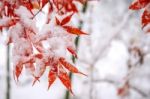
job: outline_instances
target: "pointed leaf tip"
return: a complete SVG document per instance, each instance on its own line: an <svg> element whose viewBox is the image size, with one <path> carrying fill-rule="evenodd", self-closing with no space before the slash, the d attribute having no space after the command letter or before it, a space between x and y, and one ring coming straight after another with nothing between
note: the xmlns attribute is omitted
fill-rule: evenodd
<svg viewBox="0 0 150 99"><path fill-rule="evenodd" d="M56 23L58 25L62 24L61 23L57 17L55 17Z"/></svg>
<svg viewBox="0 0 150 99"><path fill-rule="evenodd" d="M68 33L78 35L90 35L86 33L77 28L76 28L69 26L63 26L63 27Z"/></svg>
<svg viewBox="0 0 150 99"><path fill-rule="evenodd" d="M33 77L35 78L32 85L33 87L37 81L40 82L39 78L41 77Z"/></svg>
<svg viewBox="0 0 150 99"><path fill-rule="evenodd" d="M56 73L51 69L48 76L48 91L50 87L52 84L53 84L56 79Z"/></svg>
<svg viewBox="0 0 150 99"><path fill-rule="evenodd" d="M71 86L71 81L69 77L66 72L59 71L59 75L58 76L61 81L66 88L73 94L73 92Z"/></svg>
<svg viewBox="0 0 150 99"><path fill-rule="evenodd" d="M63 19L61 22L61 26L65 25L66 24L70 21L74 13L71 14Z"/></svg>
<svg viewBox="0 0 150 99"><path fill-rule="evenodd" d="M76 51L72 48L71 47L67 47L67 50L76 58L78 58Z"/></svg>

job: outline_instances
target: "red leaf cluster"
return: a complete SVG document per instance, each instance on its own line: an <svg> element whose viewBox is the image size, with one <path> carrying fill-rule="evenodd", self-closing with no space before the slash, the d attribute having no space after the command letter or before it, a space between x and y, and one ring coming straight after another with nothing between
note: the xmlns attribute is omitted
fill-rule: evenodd
<svg viewBox="0 0 150 99"><path fill-rule="evenodd" d="M55 33L51 33L50 26L48 32L44 33L46 34L41 34L37 33L34 23L34 18L39 12L34 14L33 10L36 9L40 11L42 10L44 6L48 5L49 12L48 15L49 17L52 12L56 11L57 15L61 16L62 15L67 15L67 16L60 21L55 15L56 28L57 27L62 28L69 36L72 35L84 35L88 34L75 27L73 27L67 24L70 22L73 15L78 12L77 8L74 2L79 2L83 4L88 1L86 0L12 0L10 3L10 0L1 0L0 3L0 29L2 32L5 27L7 29L9 34L7 44L13 43L13 56L14 60L13 61L14 69L13 71L14 75L14 79L18 80L24 68L29 71L34 78L33 84L33 86L37 80L38 82L40 78L44 73L46 69L46 68L50 68L48 76L48 88L51 86L56 79L58 77L70 92L72 92L71 83L70 79L66 71L66 69L71 72L86 75L81 72L74 66L68 62L66 60L63 56L55 55L54 51L58 48L56 47L55 49L55 45L51 44L52 48L45 50L42 41L45 41L49 39L53 39L51 35ZM75 57L77 58L76 49L75 51L74 45L67 45L63 47L68 51ZM47 26L51 23L50 19L46 24ZM38 53L34 53L33 47L34 48L36 49ZM27 15L24 14L20 11L26 11ZM65 39L58 36L59 37L60 41ZM54 40L56 38L55 34L54 36ZM72 13L73 14L69 14L69 16L68 13ZM73 44L71 43L69 42L69 44ZM69 37L67 40L70 39Z"/></svg>
<svg viewBox="0 0 150 99"><path fill-rule="evenodd" d="M66 25L69 21L70 23L71 18L73 14L70 15L66 17L60 22L58 18L56 16L56 21L57 25L59 25L63 27L68 33L78 35L86 35L88 34L84 32L77 28L70 26Z"/></svg>
<svg viewBox="0 0 150 99"><path fill-rule="evenodd" d="M130 5L129 9L136 10L144 9L144 10L141 21L142 25L142 28L145 28L146 26L146 32L150 32L150 25L149 27L150 23L150 0L136 0Z"/></svg>

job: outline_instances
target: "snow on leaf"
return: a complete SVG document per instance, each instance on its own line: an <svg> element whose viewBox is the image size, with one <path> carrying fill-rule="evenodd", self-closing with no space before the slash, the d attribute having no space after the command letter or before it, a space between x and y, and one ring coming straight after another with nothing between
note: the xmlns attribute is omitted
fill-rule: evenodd
<svg viewBox="0 0 150 99"><path fill-rule="evenodd" d="M14 18L5 17L1 19L0 20L0 27L2 28L6 28L7 26L7 28L12 26L16 24L19 20L18 18Z"/></svg>
<svg viewBox="0 0 150 99"><path fill-rule="evenodd" d="M136 0L130 5L129 9L136 10L144 9L144 12L141 19L142 27L143 28L147 26L149 23L150 25L150 0ZM150 28L148 30L146 27L146 32L149 32Z"/></svg>
<svg viewBox="0 0 150 99"><path fill-rule="evenodd" d="M75 46L74 41L76 36L75 35L87 35L88 34L84 32L77 28L75 28L71 26L70 25L66 26L65 25L70 22L73 15L73 14L78 12L77 6L76 6L75 2L79 2L83 4L87 0L1 0L0 5L0 30L3 33L8 33L7 41L7 44L12 43L13 45L12 52L14 69L13 70L14 80L18 81L21 74L24 68L30 75L34 76L33 77L33 86L38 80L39 82L41 77L42 77L48 67L50 70L48 76L48 84L49 82L48 88L52 85L56 78L57 78L57 76L70 92L72 92L70 79L65 70L68 69L70 72L77 73L85 75L86 74L81 73L78 69L71 64L67 62L64 57L66 57L66 51L68 50L73 56L77 57L77 55L74 46ZM43 8L46 4L50 4L49 5L46 9L50 11L48 13L44 13L47 17L47 23L44 23L43 27L39 28L38 26L37 28L37 22L35 16L39 14L43 9ZM63 16L67 17L63 18L60 22L58 18ZM38 8L38 13L34 13L35 8L37 10ZM8 28L4 32L3 32L4 28ZM69 15L68 14L68 13L73 13ZM74 35L70 35L72 34L76 34Z"/></svg>

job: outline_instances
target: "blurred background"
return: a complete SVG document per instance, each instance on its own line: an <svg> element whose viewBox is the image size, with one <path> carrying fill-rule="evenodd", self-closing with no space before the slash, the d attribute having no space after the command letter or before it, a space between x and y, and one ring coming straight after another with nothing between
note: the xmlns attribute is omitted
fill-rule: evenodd
<svg viewBox="0 0 150 99"><path fill-rule="evenodd" d="M0 99L150 99L150 36L142 31L141 26L140 17L142 12L138 11L132 11L128 9L129 5L131 4L132 0L101 0L99 1L92 1L83 6L79 5L80 13L79 15L75 15L73 19L73 24L77 26L91 35L87 36L83 36L76 39L76 44L78 51L78 58L79 59L75 60L70 57L70 62L73 62L80 70L88 75L88 77L76 74L71 75L73 91L75 95L71 95L62 84L59 79L51 86L50 90L47 90L47 78L46 73L41 79L40 83L37 82L33 87L32 82L33 78L29 76L29 74L24 71L20 78L20 82L16 84L13 78L12 74L12 65L11 46L6 47L5 45L0 44Z"/></svg>

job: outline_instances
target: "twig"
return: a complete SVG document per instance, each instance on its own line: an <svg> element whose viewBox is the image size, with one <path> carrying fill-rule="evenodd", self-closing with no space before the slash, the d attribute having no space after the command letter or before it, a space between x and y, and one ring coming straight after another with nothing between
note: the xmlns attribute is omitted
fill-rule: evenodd
<svg viewBox="0 0 150 99"><path fill-rule="evenodd" d="M10 94L11 96L10 92L11 88L10 79L11 79L10 76L10 60L9 56L10 52L10 46L8 46L7 49L7 54L6 52L7 56L7 71L6 80L7 84L6 95L6 99L10 99Z"/></svg>

